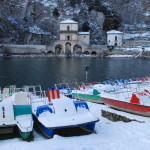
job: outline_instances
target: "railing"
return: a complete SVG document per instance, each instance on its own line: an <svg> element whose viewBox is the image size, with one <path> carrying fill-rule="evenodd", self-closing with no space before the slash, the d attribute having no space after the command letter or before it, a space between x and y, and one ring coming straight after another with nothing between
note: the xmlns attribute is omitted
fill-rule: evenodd
<svg viewBox="0 0 150 150"><path fill-rule="evenodd" d="M41 102L46 105L48 101L48 99L46 95L46 91L36 91L35 94L31 94L31 92L29 95L31 104L34 103Z"/></svg>
<svg viewBox="0 0 150 150"><path fill-rule="evenodd" d="M39 102L43 102L43 104L47 104L48 98L47 100L46 91L42 91L42 90L40 85L36 85L38 86L23 86L28 89L27 90L29 94L31 104L34 103Z"/></svg>
<svg viewBox="0 0 150 150"><path fill-rule="evenodd" d="M12 86L8 86L4 88L2 94L0 94L0 101L2 101L4 97L5 98L6 98L13 95L14 93L21 92L27 92L28 94L29 103L40 102L44 102L42 103L46 104L48 100L47 101L46 93L44 90L43 92L40 85L34 86L25 86L22 88L16 88L16 86L14 85Z"/></svg>
<svg viewBox="0 0 150 150"><path fill-rule="evenodd" d="M65 32L69 33L76 32L77 34L78 30L60 30L60 33Z"/></svg>

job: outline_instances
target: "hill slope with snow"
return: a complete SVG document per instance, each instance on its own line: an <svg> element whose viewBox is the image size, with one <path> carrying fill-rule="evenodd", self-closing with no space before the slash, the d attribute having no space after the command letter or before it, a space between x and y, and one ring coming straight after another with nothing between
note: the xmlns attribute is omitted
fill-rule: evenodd
<svg viewBox="0 0 150 150"><path fill-rule="evenodd" d="M87 22L89 24L91 35L91 44L106 44L106 31L112 29L121 29L122 31L131 30L129 31L144 30L149 30L150 26L150 0L106 0L108 1L100 0L17 0L2 0L0 3L0 43L23 44L45 44L49 45L58 39L59 33L59 22L65 19L69 18L79 22L79 30L82 31L83 23Z"/></svg>

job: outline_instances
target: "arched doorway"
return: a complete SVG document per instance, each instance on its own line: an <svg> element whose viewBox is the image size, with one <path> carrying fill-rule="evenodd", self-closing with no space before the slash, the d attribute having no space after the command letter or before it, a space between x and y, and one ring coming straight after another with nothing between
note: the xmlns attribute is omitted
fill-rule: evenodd
<svg viewBox="0 0 150 150"><path fill-rule="evenodd" d="M119 43L115 42L114 46L118 46L118 44Z"/></svg>
<svg viewBox="0 0 150 150"><path fill-rule="evenodd" d="M85 55L89 55L90 54L89 51L85 51L84 53Z"/></svg>
<svg viewBox="0 0 150 150"><path fill-rule="evenodd" d="M48 51L47 53L48 55L52 55L54 53L52 51Z"/></svg>
<svg viewBox="0 0 150 150"><path fill-rule="evenodd" d="M63 46L60 44L59 44L55 46L55 54L58 55L62 53Z"/></svg>
<svg viewBox="0 0 150 150"><path fill-rule="evenodd" d="M91 55L96 55L98 54L94 51L92 51Z"/></svg>
<svg viewBox="0 0 150 150"><path fill-rule="evenodd" d="M71 43L67 42L65 46L65 52L67 56L71 56Z"/></svg>
<svg viewBox="0 0 150 150"><path fill-rule="evenodd" d="M73 48L73 53L76 54L81 54L82 52L82 47L79 45L75 45Z"/></svg>
<svg viewBox="0 0 150 150"><path fill-rule="evenodd" d="M41 55L45 55L47 54L43 51L42 50Z"/></svg>

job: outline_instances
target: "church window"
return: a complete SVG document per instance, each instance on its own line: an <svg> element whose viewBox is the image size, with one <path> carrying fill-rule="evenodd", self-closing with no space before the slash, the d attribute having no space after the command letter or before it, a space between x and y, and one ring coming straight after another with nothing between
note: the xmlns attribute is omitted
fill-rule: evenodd
<svg viewBox="0 0 150 150"><path fill-rule="evenodd" d="M67 31L70 31L70 26L67 26Z"/></svg>

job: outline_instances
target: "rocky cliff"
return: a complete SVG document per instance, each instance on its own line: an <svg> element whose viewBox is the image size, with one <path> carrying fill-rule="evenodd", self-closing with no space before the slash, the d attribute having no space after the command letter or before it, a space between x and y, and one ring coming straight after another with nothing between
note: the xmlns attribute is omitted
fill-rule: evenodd
<svg viewBox="0 0 150 150"><path fill-rule="evenodd" d="M126 31L150 31L150 1L148 0L108 0L108 2L114 5L121 16L122 18L121 28Z"/></svg>
<svg viewBox="0 0 150 150"><path fill-rule="evenodd" d="M23 44L43 44L50 45L59 38L59 21L69 18L79 22L79 27L80 31L84 29L83 24L87 23L90 29L91 35L91 44L105 44L106 38L105 34L107 30L114 29L119 29L123 31L132 30L150 30L150 1L148 0L94 0L0 0L0 43Z"/></svg>

